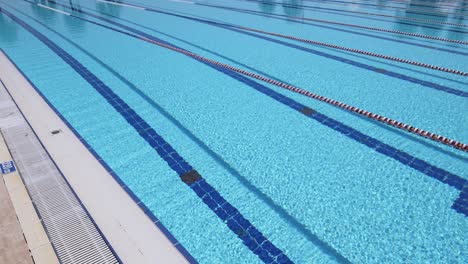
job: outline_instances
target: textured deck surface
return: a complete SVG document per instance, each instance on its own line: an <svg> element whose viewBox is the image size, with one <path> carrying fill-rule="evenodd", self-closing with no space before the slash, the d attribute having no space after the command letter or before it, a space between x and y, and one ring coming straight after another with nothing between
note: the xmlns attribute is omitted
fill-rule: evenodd
<svg viewBox="0 0 468 264"><path fill-rule="evenodd" d="M0 181L0 250L0 263L5 264L33 264L33 262L20 225L16 215L13 205L11 201L4 182L2 178Z"/></svg>
<svg viewBox="0 0 468 264"><path fill-rule="evenodd" d="M44 149L36 136L23 117L14 103L6 92L4 86L0 83L0 118L0 127L18 169L21 173L22 178L59 258L62 263L118 263L117 259L100 234L92 221L52 160ZM2 263L24 263L16 261L10 262L1 262ZM21 240L15 238L15 242ZM20 251L19 249L11 252Z"/></svg>

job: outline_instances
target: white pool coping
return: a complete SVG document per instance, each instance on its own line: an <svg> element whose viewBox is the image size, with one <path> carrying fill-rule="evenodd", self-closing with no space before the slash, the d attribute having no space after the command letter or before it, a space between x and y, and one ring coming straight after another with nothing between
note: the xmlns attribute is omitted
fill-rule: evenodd
<svg viewBox="0 0 468 264"><path fill-rule="evenodd" d="M189 263L185 258L164 234L121 187L94 156L88 150L62 120L56 114L4 54L0 50L0 77L33 129L88 211L100 229L123 263ZM50 133L54 130L60 130L61 133L54 135Z"/></svg>

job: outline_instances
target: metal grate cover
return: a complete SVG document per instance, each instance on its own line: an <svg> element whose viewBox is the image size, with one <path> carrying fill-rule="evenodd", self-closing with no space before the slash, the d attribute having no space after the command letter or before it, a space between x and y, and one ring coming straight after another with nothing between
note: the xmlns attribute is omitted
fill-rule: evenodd
<svg viewBox="0 0 468 264"><path fill-rule="evenodd" d="M100 232L93 221L44 148L6 91L4 86L0 82L0 121L0 127L15 162L28 191L54 248L61 263L68 264L99 263L120 263L118 258Z"/></svg>

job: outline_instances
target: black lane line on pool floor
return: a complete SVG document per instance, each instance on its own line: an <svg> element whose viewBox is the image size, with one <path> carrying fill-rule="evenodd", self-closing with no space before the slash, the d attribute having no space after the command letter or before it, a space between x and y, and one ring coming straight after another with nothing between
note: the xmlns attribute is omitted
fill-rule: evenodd
<svg viewBox="0 0 468 264"><path fill-rule="evenodd" d="M374 149L378 152L396 160L433 178L443 183L450 185L463 193L464 186L468 184L468 180L432 165L422 160L412 156L389 145L379 141L356 130L342 123L317 112L315 114L308 116L356 141ZM241 81L255 89L296 110L302 110L305 106L264 86L243 76L236 76L236 73L224 70L213 65L212 67ZM118 26L133 32L140 34L145 37L158 41L159 39L143 32L113 21L89 13L81 10L80 12ZM463 199L457 199L452 206L457 212L468 216L468 202ZM101 24L78 17L72 16L89 22L130 36L136 38L140 37ZM60 5L66 8L68 6ZM202 62L207 65L210 64Z"/></svg>
<svg viewBox="0 0 468 264"><path fill-rule="evenodd" d="M15 16L5 10L0 10L40 40L54 52L70 66L98 92L138 133L168 164L180 177L182 181L188 185L219 218L237 235L250 250L266 263L270 263L274 261L281 263L292 263L292 261L279 249L272 243L255 227L233 206L228 202L209 184L204 180L194 168L190 165L174 150L170 144L166 141L124 101L99 79L80 63L64 50L43 35Z"/></svg>
<svg viewBox="0 0 468 264"><path fill-rule="evenodd" d="M399 150L374 138L366 135L340 122L326 116L318 112L314 112L310 117L352 139L358 142L376 150L378 152L396 160L433 178L441 182L449 185L459 190L463 192L464 186L468 185L468 181L460 176L456 175L432 165L405 152ZM213 65L212 67L239 80L253 88L294 109L298 111L302 111L307 107L299 103L260 84L250 79L233 72L227 71ZM122 24L84 11L77 11L90 16L120 27L134 33L156 41L162 41L151 35L146 33ZM458 198L452 206L457 212L468 216L468 201ZM80 17L72 16L92 23L130 36L136 38L140 37L91 21ZM57 5L70 9L67 6L59 4ZM209 63L201 62L207 65Z"/></svg>

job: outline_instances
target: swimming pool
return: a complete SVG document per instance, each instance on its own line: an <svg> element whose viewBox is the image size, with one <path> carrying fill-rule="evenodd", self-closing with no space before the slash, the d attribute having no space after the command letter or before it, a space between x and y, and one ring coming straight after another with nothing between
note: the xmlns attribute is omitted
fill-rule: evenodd
<svg viewBox="0 0 468 264"><path fill-rule="evenodd" d="M466 1L439 2L417 1L239 1L131 0L114 2L89 0L75 1L12 1L0 0L0 47L105 163L108 168L167 229L195 260L201 263L334 263L465 263L468 259L467 152L390 126L332 104L284 88L291 85L464 143L468 142L467 115L468 82L462 72L468 70L467 26L468 5ZM300 41L296 38L344 47L348 50ZM358 52L354 50L390 56L400 61ZM408 60L426 65L406 63L401 60ZM437 70L432 65L453 71ZM253 74L235 71L233 67Z"/></svg>

